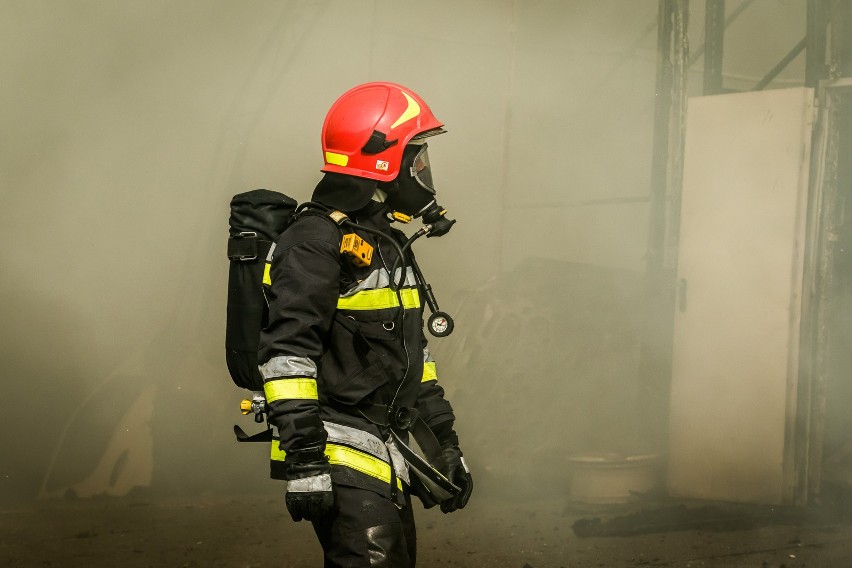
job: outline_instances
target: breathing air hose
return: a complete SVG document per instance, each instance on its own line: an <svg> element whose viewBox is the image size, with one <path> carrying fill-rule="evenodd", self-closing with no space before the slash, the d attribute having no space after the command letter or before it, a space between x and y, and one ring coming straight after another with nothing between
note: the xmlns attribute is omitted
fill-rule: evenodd
<svg viewBox="0 0 852 568"><path fill-rule="evenodd" d="M426 280L413 254L410 258L410 262L416 279L425 293L426 302L432 313L427 321L427 327L430 333L436 337L445 337L452 333L454 327L454 323L451 317L447 313L441 312L435 297L431 286ZM420 229L405 242L401 248L401 252L406 253L410 250L414 241L430 232L431 225L427 225ZM407 254L400 257L402 260L402 273L400 285L404 282ZM392 275L396 269L396 260L391 270Z"/></svg>
<svg viewBox="0 0 852 568"><path fill-rule="evenodd" d="M412 235L402 246L391 236L377 230L355 223L346 216L341 214L343 219L336 221L339 225L354 229L360 229L378 238L391 244L397 253L397 258L394 262L389 272L390 280L389 286L397 295L400 308L404 314L403 302L400 296L400 290L405 281L408 258L407 252L411 249L412 244L421 237L429 234L433 228L433 224L427 224ZM432 313L427 321L427 328L434 337L446 337L454 330L454 323L452 319L446 312L441 312L431 287L425 279L413 255L410 259L415 278L425 292L426 302ZM296 209L297 214L307 207L314 207L328 213L332 210L321 204L313 202L305 202ZM401 269L399 281L395 281L394 275L398 265ZM451 220L450 224L456 222Z"/></svg>

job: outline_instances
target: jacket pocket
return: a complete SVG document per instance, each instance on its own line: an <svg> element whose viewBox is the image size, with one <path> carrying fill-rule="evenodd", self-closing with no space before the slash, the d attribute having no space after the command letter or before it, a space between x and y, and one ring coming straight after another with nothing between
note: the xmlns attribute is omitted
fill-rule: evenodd
<svg viewBox="0 0 852 568"><path fill-rule="evenodd" d="M354 405L362 401L389 382L387 370L387 356L379 344L373 346L373 342L390 341L394 339L393 332L385 329L380 322L346 322L345 326L336 320L329 331L328 348L322 359L320 378L325 396L329 400L347 405Z"/></svg>

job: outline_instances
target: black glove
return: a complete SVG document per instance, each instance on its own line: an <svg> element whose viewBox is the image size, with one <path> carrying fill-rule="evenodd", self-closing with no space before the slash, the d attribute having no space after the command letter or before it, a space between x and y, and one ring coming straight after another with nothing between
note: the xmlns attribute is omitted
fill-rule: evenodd
<svg viewBox="0 0 852 568"><path fill-rule="evenodd" d="M330 474L330 466L322 451L317 449L312 451L288 453L285 460L288 481L285 499L286 506L293 520L298 521L304 519L310 521L317 521L326 516L333 514L336 510L336 501Z"/></svg>
<svg viewBox="0 0 852 568"><path fill-rule="evenodd" d="M457 445L445 445L442 449L442 454L449 468L447 477L452 483L461 488L459 493L441 502L441 509L443 513L449 513L465 507L471 495L473 488L473 482L469 471L464 461L462 452Z"/></svg>

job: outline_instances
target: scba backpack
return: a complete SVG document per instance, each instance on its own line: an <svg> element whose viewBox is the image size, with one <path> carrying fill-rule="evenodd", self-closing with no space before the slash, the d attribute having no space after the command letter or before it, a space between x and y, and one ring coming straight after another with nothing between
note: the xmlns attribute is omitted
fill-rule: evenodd
<svg viewBox="0 0 852 568"><path fill-rule="evenodd" d="M272 245L293 219L298 203L286 194L264 189L256 189L233 196L230 204L229 235L227 255L230 261L229 271L225 344L227 368L234 383L239 387L254 391L263 391L263 381L258 368L258 350L261 330L268 322L268 308L262 287L263 274L266 258Z"/></svg>
<svg viewBox="0 0 852 568"><path fill-rule="evenodd" d="M355 266L369 266L373 248L353 231L357 228L372 233L378 238L387 239L397 250L398 256L402 261L400 273L405 274L405 266L410 263L432 313L427 322L427 328L432 335L443 338L453 331L453 319L440 309L429 284L425 280L410 250L411 244L418 238L428 233L431 226L427 225L403 244L378 231L355 224L343 213L313 202L307 202L299 206L293 198L281 193L264 189L257 189L233 196L230 206L228 256L230 260L228 290L226 334L225 346L227 367L234 383L239 387L256 392L263 390L263 381L258 368L258 350L261 330L267 325L269 313L262 285L266 264L266 258L273 244L296 217L302 213L317 214L341 228L341 253Z"/></svg>

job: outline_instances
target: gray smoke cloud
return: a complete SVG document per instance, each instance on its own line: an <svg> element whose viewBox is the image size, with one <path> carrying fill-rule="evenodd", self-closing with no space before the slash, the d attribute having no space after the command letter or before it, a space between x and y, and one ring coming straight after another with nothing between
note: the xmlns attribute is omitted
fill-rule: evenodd
<svg viewBox="0 0 852 568"><path fill-rule="evenodd" d="M420 92L450 132L429 143L442 205L460 222L447 237L417 243L418 258L444 310L456 315L457 330L450 339L432 341L442 378L459 414L459 432L485 488L509 478L525 490L536 490L531 474L548 479L548 487L565 487L568 453L594 450L638 452L641 415L634 405L647 229L656 52L656 1L435 1L207 1L2 0L0 24L0 236L2 240L0 392L5 404L0 439L6 455L0 466L0 500L11 500L146 485L165 491L278 490L265 477L265 451L235 445L230 431L242 393L230 384L223 353L227 268L225 253L228 201L236 193L263 186L306 201L320 174L319 132L326 111L339 94L360 82L390 79ZM732 29L730 82L751 80L804 25L803 2L768 2L774 25L762 35L761 51L752 54L745 26ZM701 43L700 13L694 16L693 43ZM507 460L508 448L522 451L523 460ZM778 83L797 78L795 64Z"/></svg>

